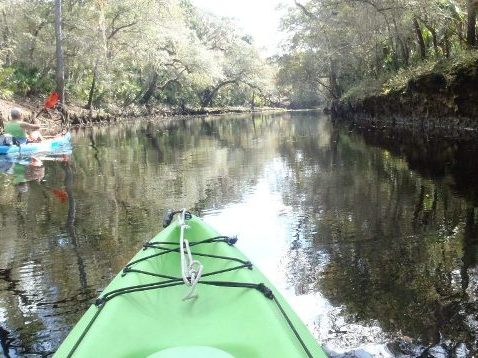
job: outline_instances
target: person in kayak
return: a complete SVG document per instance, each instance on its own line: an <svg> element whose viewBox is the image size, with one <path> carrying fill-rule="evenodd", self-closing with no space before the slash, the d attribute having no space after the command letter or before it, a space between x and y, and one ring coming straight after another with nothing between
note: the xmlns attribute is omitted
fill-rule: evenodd
<svg viewBox="0 0 478 358"><path fill-rule="evenodd" d="M18 108L15 107L11 109L11 120L6 122L4 126L5 133L11 134L16 142L20 144L27 144L28 132L26 131L38 131L42 127L38 124L34 124L28 123L23 121L23 115L22 111Z"/></svg>

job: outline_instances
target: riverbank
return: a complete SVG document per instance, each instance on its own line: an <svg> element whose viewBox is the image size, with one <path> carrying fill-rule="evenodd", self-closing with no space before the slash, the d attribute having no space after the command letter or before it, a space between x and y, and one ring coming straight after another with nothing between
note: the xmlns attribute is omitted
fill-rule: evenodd
<svg viewBox="0 0 478 358"><path fill-rule="evenodd" d="M109 113L103 110L88 110L76 105L69 104L63 113L55 111L42 112L39 118L41 123L52 130L59 128L63 125L72 126L78 126L89 125L97 123L110 123L126 119L147 117L162 118L166 118L182 116L197 116L218 115L231 113L278 112L287 111L283 108L267 107L257 107L253 109L246 107L221 107L170 109L166 108L151 108L141 107L130 108L114 113ZM9 118L11 108L16 107L21 109L28 120L36 116L43 109L43 99L38 99L23 97L16 97L10 100L0 99L0 116L5 119Z"/></svg>
<svg viewBox="0 0 478 358"><path fill-rule="evenodd" d="M424 128L436 130L466 132L478 132L478 55L474 54L459 60L425 63L418 71L410 70L408 76L402 73L374 87L367 88L363 85L361 90L346 94L343 98L332 105L331 112L334 119L375 126L396 126L410 128Z"/></svg>

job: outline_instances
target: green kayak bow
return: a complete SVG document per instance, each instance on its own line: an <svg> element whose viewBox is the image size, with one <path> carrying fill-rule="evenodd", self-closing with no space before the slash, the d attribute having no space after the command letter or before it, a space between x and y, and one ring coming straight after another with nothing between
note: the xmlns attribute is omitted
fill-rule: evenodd
<svg viewBox="0 0 478 358"><path fill-rule="evenodd" d="M167 358L190 357L194 358L315 357L327 356L304 324L268 280L248 260L234 245L237 239L220 235L200 219L185 211L168 214L166 222L167 227L149 242L144 247L113 280L75 326L56 353L54 357L146 357ZM170 223L174 214L178 214L179 219Z"/></svg>

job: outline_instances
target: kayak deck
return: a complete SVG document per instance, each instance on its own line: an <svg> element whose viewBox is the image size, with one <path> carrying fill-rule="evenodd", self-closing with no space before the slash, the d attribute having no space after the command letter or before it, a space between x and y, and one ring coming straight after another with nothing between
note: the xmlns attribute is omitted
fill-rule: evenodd
<svg viewBox="0 0 478 358"><path fill-rule="evenodd" d="M69 132L64 135L55 138L47 139L37 143L29 143L17 146L18 145L5 146L7 145L0 145L0 155L24 155L36 153L45 153L52 152L60 150L68 149L71 145L71 135Z"/></svg>
<svg viewBox="0 0 478 358"><path fill-rule="evenodd" d="M236 357L327 357L306 327L267 279L233 246L234 240L221 236L199 218L193 216L186 222L189 228L185 230L185 238L189 241L193 258L201 262L204 269L196 289L198 298L183 301L190 288L185 285L181 276L181 257L179 250L180 225L175 222L166 228L145 246L116 277L107 287L95 304L91 306L56 352L55 357L89 357L93 356L110 357L146 357L153 354L158 357L177 357L170 349L197 349L194 357L202 356L199 351L209 352L216 351Z"/></svg>

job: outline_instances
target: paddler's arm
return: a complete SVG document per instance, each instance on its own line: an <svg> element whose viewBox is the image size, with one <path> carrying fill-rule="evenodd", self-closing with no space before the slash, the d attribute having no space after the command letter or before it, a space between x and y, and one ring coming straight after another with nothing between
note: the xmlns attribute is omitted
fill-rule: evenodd
<svg viewBox="0 0 478 358"><path fill-rule="evenodd" d="M33 124L25 122L19 122L20 127L26 130L38 130L42 127L38 124Z"/></svg>

